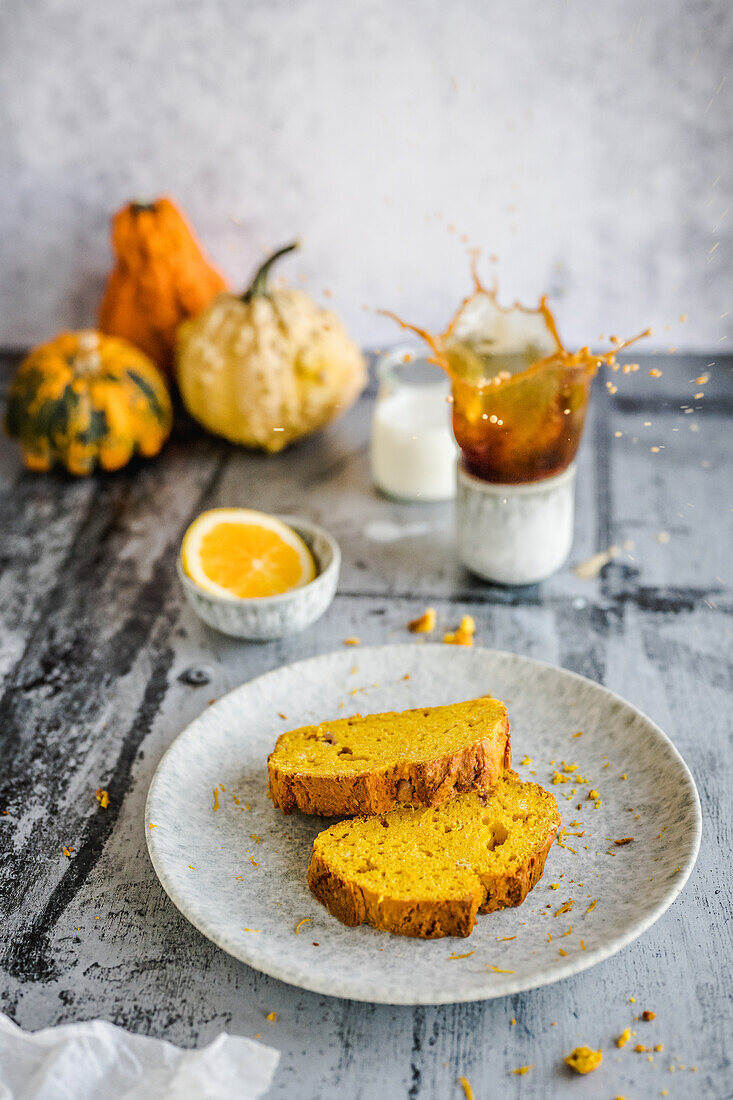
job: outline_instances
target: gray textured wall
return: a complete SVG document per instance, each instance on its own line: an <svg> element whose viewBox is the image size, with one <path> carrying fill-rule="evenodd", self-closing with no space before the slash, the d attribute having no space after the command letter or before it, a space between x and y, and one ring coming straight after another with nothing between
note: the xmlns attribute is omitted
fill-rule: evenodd
<svg viewBox="0 0 733 1100"><path fill-rule="evenodd" d="M0 6L0 154L2 158L0 344L15 346L91 320L109 261L107 215L129 197L169 192L181 199L220 266L241 283L265 248L302 234L307 248L289 271L319 293L327 287L357 336L368 343L395 339L395 328L363 307L389 306L416 320L438 326L467 285L464 237L499 257L498 274L507 297L552 291L565 335L573 342L595 341L601 332L630 333L653 322L656 347L729 349L733 215L728 215L733 161L733 77L724 79L733 58L733 2L720 0L256 0L5 0Z"/></svg>

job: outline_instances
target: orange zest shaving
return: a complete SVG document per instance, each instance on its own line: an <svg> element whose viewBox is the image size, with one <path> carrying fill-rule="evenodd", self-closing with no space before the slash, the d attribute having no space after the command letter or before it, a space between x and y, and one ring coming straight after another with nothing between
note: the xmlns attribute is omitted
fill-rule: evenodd
<svg viewBox="0 0 733 1100"><path fill-rule="evenodd" d="M306 923L313 923L312 918L302 918L296 925L294 931L295 935L299 935L301 927Z"/></svg>
<svg viewBox="0 0 733 1100"><path fill-rule="evenodd" d="M464 1092L465 1100L474 1100L474 1094L471 1085L465 1076L460 1076L458 1080Z"/></svg>

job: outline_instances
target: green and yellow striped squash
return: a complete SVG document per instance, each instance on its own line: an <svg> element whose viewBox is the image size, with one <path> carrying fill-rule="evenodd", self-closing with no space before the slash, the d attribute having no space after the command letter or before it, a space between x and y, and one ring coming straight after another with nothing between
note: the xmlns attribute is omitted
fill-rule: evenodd
<svg viewBox="0 0 733 1100"><path fill-rule="evenodd" d="M151 360L126 340L87 330L78 332L64 332L34 349L19 366L8 393L6 427L9 435L19 441L24 464L31 470L46 471L60 463L73 475L86 476L97 467L112 471L124 467L137 452L146 457L157 455L171 431L173 410L165 379Z"/></svg>

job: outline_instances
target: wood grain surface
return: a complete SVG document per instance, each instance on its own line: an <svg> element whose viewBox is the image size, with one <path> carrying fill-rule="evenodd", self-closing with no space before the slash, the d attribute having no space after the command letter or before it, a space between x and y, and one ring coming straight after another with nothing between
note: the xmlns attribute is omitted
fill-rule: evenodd
<svg viewBox="0 0 733 1100"><path fill-rule="evenodd" d="M368 430L372 393L332 429L278 457L250 454L214 440L184 421L159 460L86 481L22 471L13 442L0 440L0 833L1 1009L27 1029L96 1016L191 1047L223 1030L262 1038L283 1052L271 1097L305 1100L461 1098L464 1075L478 1100L656 1096L721 1098L733 1096L731 967L731 574L733 360L718 360L704 388L693 381L708 368L706 358L654 357L610 395L599 383L579 460L576 536L571 565L614 543L621 551L596 580L580 580L568 567L544 585L505 590L476 581L456 563L451 505L398 505L375 494L368 469ZM656 926L614 958L571 980L504 1000L438 1008L388 1008L312 995L260 975L212 946L179 915L158 884L146 853L143 805L154 768L170 741L214 698L264 670L337 647L354 634L369 644L408 639L405 624L429 603L453 627L464 612L475 615L479 643L543 659L582 673L625 696L667 730L694 773L702 801L705 830L698 864L683 894ZM344 561L339 594L326 616L301 636L264 645L236 642L208 630L186 607L173 565L185 526L203 507L239 505L304 515L327 526L341 543ZM602 1068L585 1079L571 1074L562 1058L580 1043L605 1050ZM612 1042L627 1025L638 1031L635 1042L665 1046L651 1057ZM111 794L106 812L94 798L98 786ZM633 1023L644 1008L657 1013L654 1023ZM5 356L5 381L15 358Z"/></svg>

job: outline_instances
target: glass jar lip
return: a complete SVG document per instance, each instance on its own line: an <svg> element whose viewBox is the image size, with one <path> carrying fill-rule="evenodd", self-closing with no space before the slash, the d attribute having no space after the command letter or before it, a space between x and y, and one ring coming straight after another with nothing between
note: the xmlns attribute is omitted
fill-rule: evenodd
<svg viewBox="0 0 733 1100"><path fill-rule="evenodd" d="M419 387L444 383L447 390L450 390L450 380L444 371L437 365L429 362L429 351L416 341L406 341L395 345L379 353L375 368L378 383L390 383L398 385ZM430 378L410 378L408 372L401 369L417 363L430 373ZM404 359L409 355L409 360Z"/></svg>

